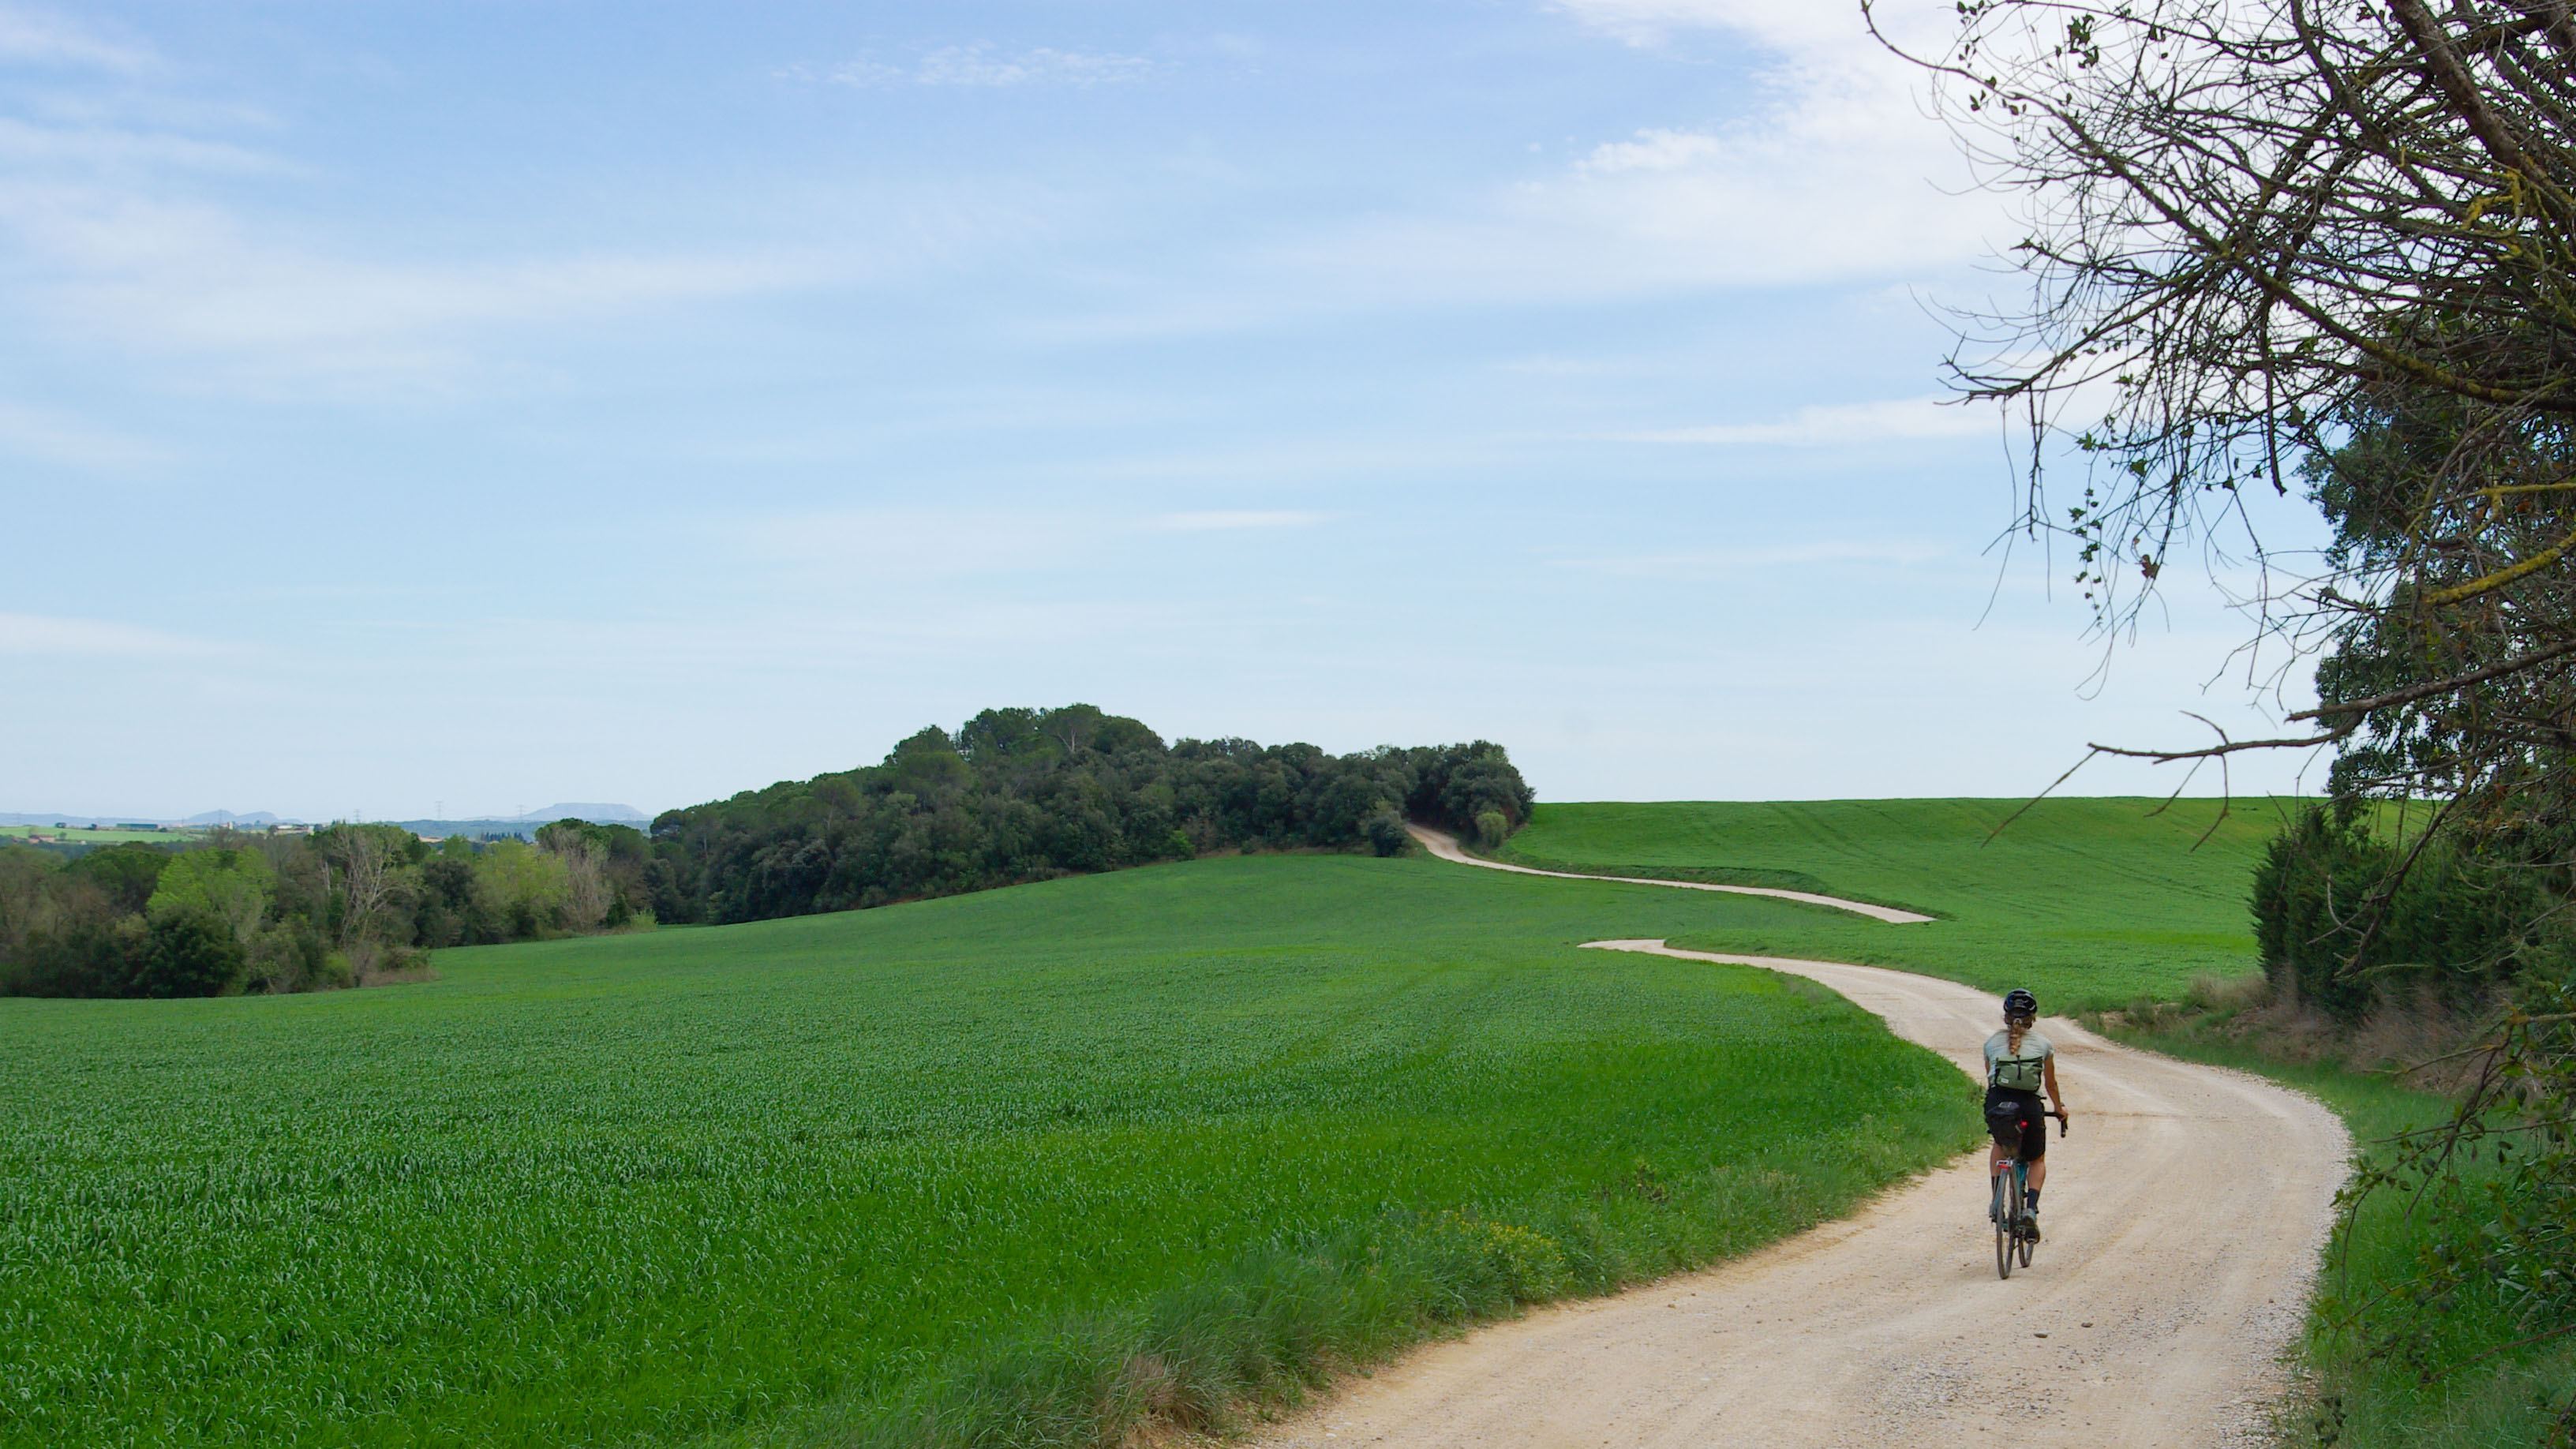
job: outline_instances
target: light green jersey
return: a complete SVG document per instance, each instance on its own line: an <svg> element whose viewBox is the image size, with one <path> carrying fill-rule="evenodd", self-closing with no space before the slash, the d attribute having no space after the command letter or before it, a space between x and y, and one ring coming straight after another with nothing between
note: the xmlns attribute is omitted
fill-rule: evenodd
<svg viewBox="0 0 2576 1449"><path fill-rule="evenodd" d="M2012 1054L2009 1032L1999 1031L1988 1039L1984 1047L1989 1086L2013 1090L2037 1092L2043 1089L2045 1064L2053 1055L2053 1047L2041 1033L2034 1029L2023 1033L2019 1054Z"/></svg>

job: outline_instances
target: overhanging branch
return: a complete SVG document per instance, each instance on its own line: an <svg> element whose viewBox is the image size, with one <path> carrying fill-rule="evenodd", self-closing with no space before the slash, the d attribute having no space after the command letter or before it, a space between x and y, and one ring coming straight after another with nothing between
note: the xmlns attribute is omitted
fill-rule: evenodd
<svg viewBox="0 0 2576 1449"><path fill-rule="evenodd" d="M2441 680L2428 682L2361 699L2328 704L2290 714L2287 718L2294 721L2364 713L2450 692L2530 668L2576 652L2576 639Z"/></svg>

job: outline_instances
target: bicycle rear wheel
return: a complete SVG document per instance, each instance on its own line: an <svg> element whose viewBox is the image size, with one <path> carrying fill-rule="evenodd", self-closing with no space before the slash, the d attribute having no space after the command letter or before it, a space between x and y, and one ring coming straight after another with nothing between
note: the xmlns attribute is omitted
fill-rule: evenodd
<svg viewBox="0 0 2576 1449"><path fill-rule="evenodd" d="M2017 1224L2021 1209L2020 1177L2008 1163L2002 1171L1994 1174L1994 1220L1996 1259L1999 1277L2009 1280L2015 1264Z"/></svg>

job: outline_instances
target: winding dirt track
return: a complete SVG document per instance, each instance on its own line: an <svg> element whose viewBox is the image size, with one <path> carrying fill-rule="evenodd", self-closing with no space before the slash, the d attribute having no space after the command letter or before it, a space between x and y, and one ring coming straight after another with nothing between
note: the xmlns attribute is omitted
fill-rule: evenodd
<svg viewBox="0 0 2576 1449"><path fill-rule="evenodd" d="M1605 880L1624 883L1776 898L1844 910L1893 924L1930 923L1938 918L1896 908L1831 896L1785 889L1644 878L1617 877L1549 871L1490 860L1467 854L1453 835L1408 822L1407 830L1436 857L1455 863L1518 874L1580 880Z"/></svg>
<svg viewBox="0 0 2576 1449"><path fill-rule="evenodd" d="M1420 1352L1254 1438L1269 1449L1379 1443L1425 1449L1441 1446L1864 1446L1885 1449L2011 1442L2036 1446L2193 1446L2259 1443L2282 1383L2277 1358L2296 1332L2350 1147L2340 1120L2319 1104L2256 1078L2128 1050L2052 1017L2074 1132L2051 1143L2045 1241L2031 1267L1996 1278L1981 1151L1885 1195L1857 1213L1735 1262L1609 1298L1545 1310ZM1590 946L1764 967L1821 982L1977 1076L1995 1008L1989 995L1946 981L1876 967L1674 951L1659 941L1597 941Z"/></svg>

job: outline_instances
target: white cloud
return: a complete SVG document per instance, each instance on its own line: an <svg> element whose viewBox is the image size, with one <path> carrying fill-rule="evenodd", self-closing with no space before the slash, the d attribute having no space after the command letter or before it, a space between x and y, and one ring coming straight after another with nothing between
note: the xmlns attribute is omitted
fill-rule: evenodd
<svg viewBox="0 0 2576 1449"><path fill-rule="evenodd" d="M1161 515L1152 520L1152 527L1167 531L1197 531L1263 529L1310 526L1327 520L1329 515L1317 512L1284 510L1219 510L1213 511L1179 512Z"/></svg>
<svg viewBox="0 0 2576 1449"><path fill-rule="evenodd" d="M249 175L322 183L295 160L239 143L226 134L259 118L185 103L175 87L149 77L148 53L113 46L58 22L11 10L0 0L0 60L50 57L123 73L62 84L43 112L72 122L0 115L0 300L72 349L117 349L184 360L190 386L291 394L405 392L470 374L510 329L575 321L588 325L649 309L867 280L883 256L937 254L956 219L915 207L874 254L843 233L796 251L764 244L660 252L620 240L598 251L465 259L425 258L330 234L298 215L226 199L217 181ZM23 437L38 430L22 418L1 428ZM137 114L158 118L139 127L122 119Z"/></svg>
<svg viewBox="0 0 2576 1449"><path fill-rule="evenodd" d="M140 441L91 428L79 422L39 409L0 402L0 450L83 468L114 471L144 467L171 460L169 451Z"/></svg>
<svg viewBox="0 0 2576 1449"><path fill-rule="evenodd" d="M153 68L157 61L147 50L110 41L64 18L11 7L0 7L0 62L83 67L131 75Z"/></svg>
<svg viewBox="0 0 2576 1449"><path fill-rule="evenodd" d="M106 621L0 612L0 655L122 659L165 659L202 658L238 652L235 646Z"/></svg>
<svg viewBox="0 0 2576 1449"><path fill-rule="evenodd" d="M1845 45L1855 38L1869 44L1858 0L1556 0L1552 8L1570 14L1590 28L1639 46L1660 45L1680 31L1731 30L1779 50L1810 51ZM1949 6L1882 4L1878 6L1881 26L1895 25L1909 37L1949 23L1954 13Z"/></svg>
<svg viewBox="0 0 2576 1449"><path fill-rule="evenodd" d="M1105 525L1087 517L980 508L943 509L894 507L838 509L774 516L745 523L718 523L752 557L826 569L833 578L863 587L880 579L956 576L1041 569L1049 563L1075 568Z"/></svg>
<svg viewBox="0 0 2576 1449"><path fill-rule="evenodd" d="M1087 86L1141 79L1155 68L1152 61L1144 57L1105 52L1066 51L1043 47L1008 56L996 54L990 44L979 43L934 48L909 67L863 58L832 69L825 78L834 83L859 87L874 87L908 83L930 86L1008 87L1037 83ZM800 78L809 73L799 68L783 73Z"/></svg>
<svg viewBox="0 0 2576 1449"><path fill-rule="evenodd" d="M1550 172L1439 214L1371 220L1309 241L1281 257L1289 266L1322 271L1375 296L1438 301L1585 300L1725 288L1944 278L1991 251L2010 218L1997 195L1975 190L1948 129L1922 111L1915 68L1889 54L1863 27L1856 7L1813 0L1765 4L1742 0L1573 0L1562 6L1592 28L1643 44L1681 27L1721 32L1761 61L1751 102L1730 120L1650 126L1601 142Z"/></svg>
<svg viewBox="0 0 2576 1449"><path fill-rule="evenodd" d="M1595 148L1577 167L1580 172L1595 175L1614 175L1625 172L1681 170L1722 160L1727 150L1717 136L1700 132L1649 129L1638 131L1636 141L1604 144Z"/></svg>
<svg viewBox="0 0 2576 1449"><path fill-rule="evenodd" d="M1911 565L1938 559L1947 551L1937 545L1918 541L1829 540L1791 545L1712 548L1629 555L1557 559L1550 561L1553 567L1585 570L1620 577L1706 578L1750 569L1840 563Z"/></svg>
<svg viewBox="0 0 2576 1449"><path fill-rule="evenodd" d="M1759 423L1717 425L1616 434L1615 440L1630 442L1815 447L1969 436L1993 432L1997 422L1991 411L1932 397L1801 407L1782 419Z"/></svg>
<svg viewBox="0 0 2576 1449"><path fill-rule="evenodd" d="M241 174L280 173L291 169L275 158L234 144L105 127L61 128L40 126L0 117L0 162L24 165L68 165L80 167L165 168Z"/></svg>
<svg viewBox="0 0 2576 1449"><path fill-rule="evenodd" d="M814 256L599 254L479 264L418 264L346 258L256 225L220 206L159 198L151 185L83 181L0 188L0 234L15 242L30 307L84 345L111 342L150 352L216 356L236 365L239 380L326 378L336 386L364 386L370 377L445 372L460 366L464 342L497 326L568 318L594 319L646 307L795 289L849 274L851 263Z"/></svg>

